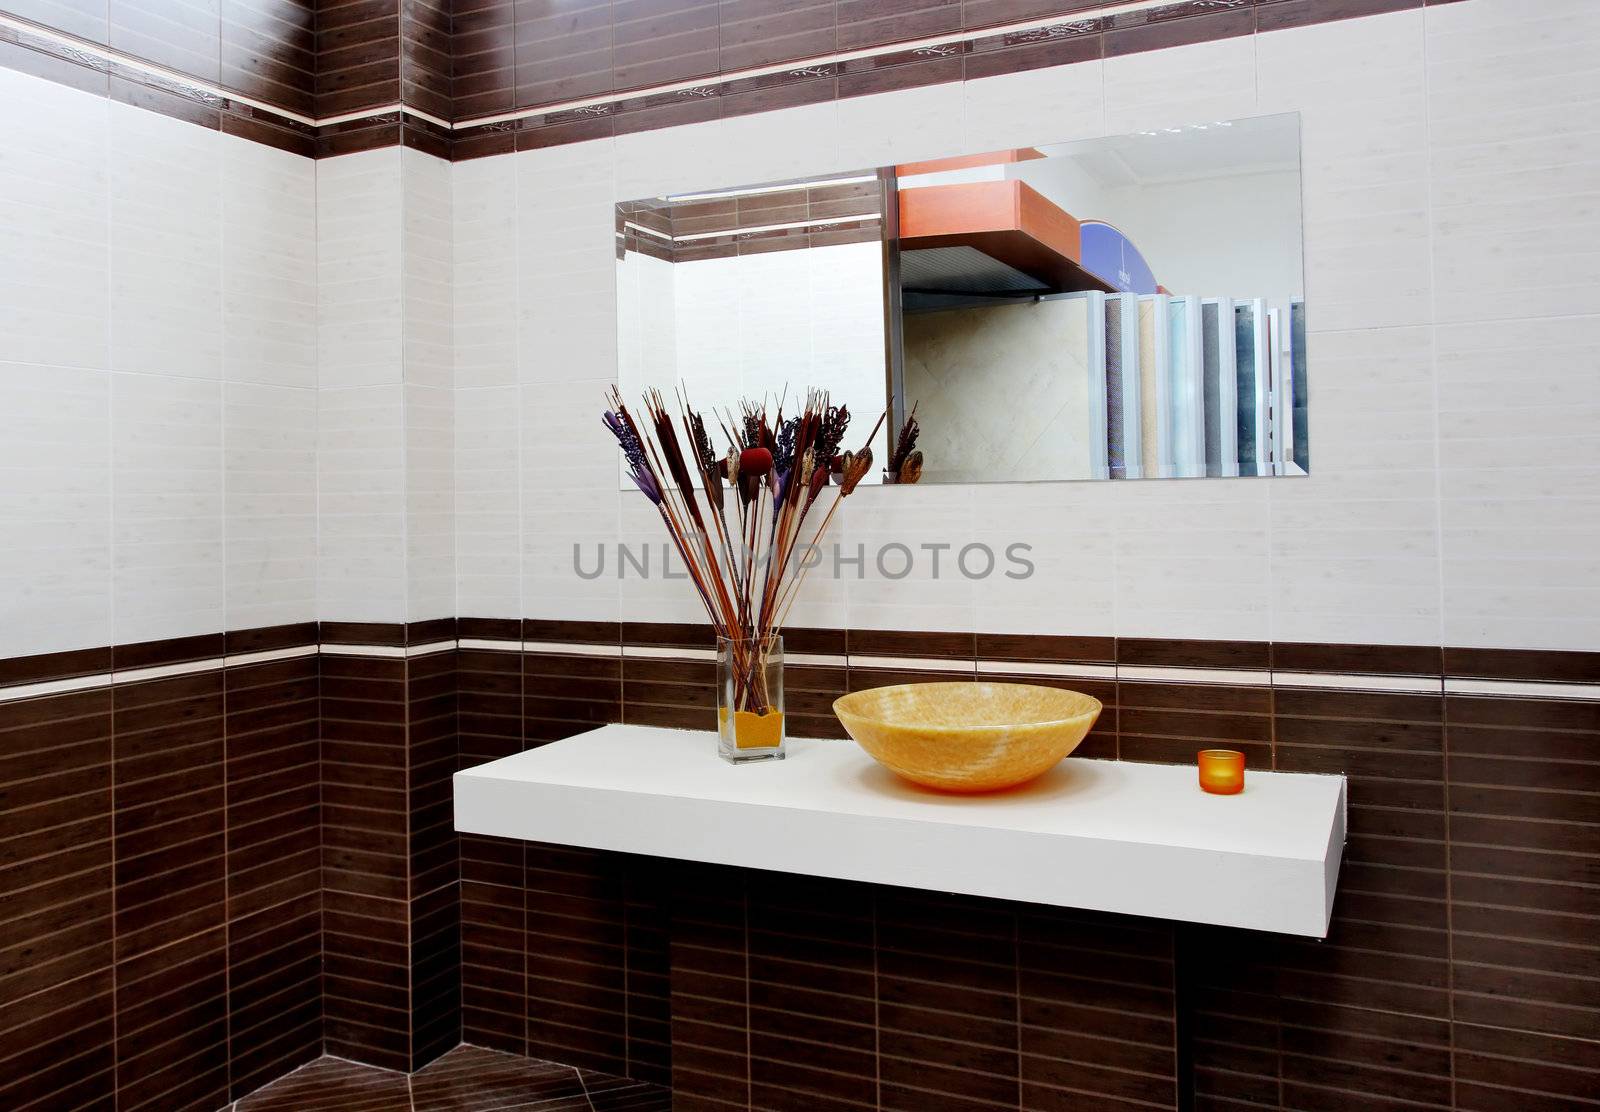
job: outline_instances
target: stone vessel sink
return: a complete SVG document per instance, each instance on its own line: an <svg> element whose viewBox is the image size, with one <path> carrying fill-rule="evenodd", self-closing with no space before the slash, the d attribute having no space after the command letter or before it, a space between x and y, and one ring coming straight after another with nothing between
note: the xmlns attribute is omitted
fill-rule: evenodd
<svg viewBox="0 0 1600 1112"><path fill-rule="evenodd" d="M929 682L881 687L849 693L833 702L834 711L852 738L881 764L916 784L951 792L985 792L1018 785L1039 776L1073 751L1092 727L1103 707L1099 700L1079 692L1026 684L979 682Z"/></svg>

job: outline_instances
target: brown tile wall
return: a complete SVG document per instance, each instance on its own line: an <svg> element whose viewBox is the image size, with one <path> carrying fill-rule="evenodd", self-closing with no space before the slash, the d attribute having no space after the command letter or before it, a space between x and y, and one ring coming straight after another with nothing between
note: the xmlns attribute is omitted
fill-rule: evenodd
<svg viewBox="0 0 1600 1112"><path fill-rule="evenodd" d="M1107 709L1079 755L1177 762L1218 741L1248 752L1252 767L1347 774L1350 779L1350 828L1331 935L1324 941L1097 915L477 838L463 847L466 1027L552 1057L609 1051L615 1072L628 1008L623 972L642 959L626 929L628 877L646 874L668 890L665 921L671 1044L665 1056L678 1107L690 1109L1141 1109L1580 1109L1600 1098L1600 810L1600 704L1516 698L1044 678L1097 695ZM796 631L791 650L1006 659L1440 676L1447 659L1481 677L1594 682L1600 669L1588 654L1441 654L1437 649ZM615 720L710 728L712 666L700 661L523 655L523 678L619 668L618 687L540 695L524 745L588 728L607 709ZM785 681L795 734L840 735L825 706L841 690L951 675L851 667L790 666ZM483 758L511 745L511 668L488 651L475 654L482 695L462 687L462 722L486 722ZM704 647L696 626L525 631L523 636ZM518 1023L515 977L526 977L526 1027ZM612 1002L611 1028L596 1001ZM578 938L587 955L562 951Z"/></svg>
<svg viewBox="0 0 1600 1112"><path fill-rule="evenodd" d="M0 1061L7 1063L0 1103L5 1108L211 1110L322 1053L316 659L310 657L151 680L0 705L0 869L5 873L0 914ZM115 653L124 667L171 662L208 649L220 656L221 636L192 645L130 646Z"/></svg>
<svg viewBox="0 0 1600 1112"><path fill-rule="evenodd" d="M1124 54L1457 0L1178 0L1155 10L1105 15L1110 0L412 0L291 0L280 6L256 0L225 0L219 9L200 0L113 0L109 8L76 0L5 0L4 10L302 115L325 117L403 104L447 122L601 96L611 102L449 133L415 117L396 114L314 129L114 64L107 66L24 34L0 33L0 63L309 156L328 157L397 143L449 158L474 157ZM846 62L800 64L835 52L887 46L917 38L970 32L1055 16L1061 21L1039 30L988 35L930 50L908 49ZM790 62L795 68L753 78L723 80L728 73ZM650 93L652 86L702 79L693 90Z"/></svg>
<svg viewBox="0 0 1600 1112"><path fill-rule="evenodd" d="M1255 766L1350 776L1350 830L1331 935L1321 942L454 835L448 780L454 770L615 720L709 727L712 706L707 662L465 649L405 659L328 655L224 668L0 705L0 865L8 897L0 907L0 1106L215 1109L323 1051L400 1069L421 1067L461 1039L638 1080L647 1097L672 1084L681 1108L1058 1108L1583 1109L1600 1093L1600 702L1070 679L1108 706L1083 755L1176 761L1217 740L1245 748ZM1597 680L1600 656L1569 654L794 630L791 651L855 655L853 666L792 665L786 686L796 734L839 735L827 706L842 690L951 673L892 671L862 663L865 654L1310 670ZM413 627L326 627L328 643L420 644L454 635L701 647L699 627L462 621ZM225 647L221 636L116 649L124 669L211 658ZM82 673L114 656L6 662L8 679ZM313 629L228 634L233 653L304 643Z"/></svg>

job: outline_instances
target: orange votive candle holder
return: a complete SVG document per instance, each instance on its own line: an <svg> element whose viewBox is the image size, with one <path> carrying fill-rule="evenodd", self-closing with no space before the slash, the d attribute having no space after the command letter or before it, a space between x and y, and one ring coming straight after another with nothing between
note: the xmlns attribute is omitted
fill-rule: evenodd
<svg viewBox="0 0 1600 1112"><path fill-rule="evenodd" d="M1214 794L1236 794L1242 791L1244 786L1245 757L1242 752L1222 749L1200 750L1197 755L1199 785L1203 791Z"/></svg>

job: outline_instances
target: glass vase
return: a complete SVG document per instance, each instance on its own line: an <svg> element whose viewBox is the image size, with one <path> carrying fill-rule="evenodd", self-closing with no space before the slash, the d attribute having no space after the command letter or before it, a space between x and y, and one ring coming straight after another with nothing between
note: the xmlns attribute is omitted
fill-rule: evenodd
<svg viewBox="0 0 1600 1112"><path fill-rule="evenodd" d="M717 672L718 753L723 759L736 764L783 759L785 755L785 729L783 683L783 640L780 635L763 639L718 639Z"/></svg>

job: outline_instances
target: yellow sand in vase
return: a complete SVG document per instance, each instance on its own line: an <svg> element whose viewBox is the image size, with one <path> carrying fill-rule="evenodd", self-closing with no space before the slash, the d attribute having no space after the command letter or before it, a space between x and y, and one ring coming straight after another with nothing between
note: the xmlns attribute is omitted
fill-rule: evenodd
<svg viewBox="0 0 1600 1112"><path fill-rule="evenodd" d="M734 745L739 749L776 747L782 738L784 714L780 711L769 711L764 714L743 710L734 711ZM718 729L725 732L727 727L727 707L718 707Z"/></svg>
<svg viewBox="0 0 1600 1112"><path fill-rule="evenodd" d="M832 706L849 734L877 761L914 783L951 792L984 792L1014 786L1038 777L1074 750L1089 731L1103 708L1099 700L1079 692L1035 685L979 682L942 682L898 685L864 690L839 697Z"/></svg>

